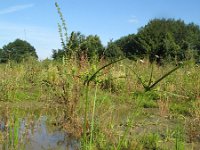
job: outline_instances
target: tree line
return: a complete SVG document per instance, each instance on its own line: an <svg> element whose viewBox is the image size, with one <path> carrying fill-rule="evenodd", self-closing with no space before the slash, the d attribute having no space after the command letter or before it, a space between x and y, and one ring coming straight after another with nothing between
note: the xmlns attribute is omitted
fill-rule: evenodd
<svg viewBox="0 0 200 150"><path fill-rule="evenodd" d="M63 45L61 49L53 50L52 59L57 60L61 59L64 57L73 57L80 58L84 55L89 60L96 58L117 59L123 57L134 58L132 57L147 58L152 62L155 61L158 63L161 63L165 61L176 61L174 62L182 61L190 59L194 59L199 62L200 50L200 27L193 23L186 24L183 20L167 19L162 19L154 19L149 21L148 24L138 30L137 34L130 34L113 41L108 42L107 46L103 46L101 42L100 37L96 35L92 35L86 36L78 32L72 32L69 37L66 37L66 42L61 35L61 44ZM31 46L28 42L18 39L17 40L4 46L0 51L0 62L6 62L10 59L19 62L27 56L38 57L33 46Z"/></svg>
<svg viewBox="0 0 200 150"><path fill-rule="evenodd" d="M155 61L160 62L161 60L170 61L172 60L179 61L187 60L193 58L197 60L199 59L200 49L200 30L199 26L192 23L188 24L184 23L185 22L181 20L167 19L155 19L150 21L147 25L139 29L138 34L131 34L127 36L121 38L110 44L116 44L126 57L132 55L140 57L148 57L150 61Z"/></svg>

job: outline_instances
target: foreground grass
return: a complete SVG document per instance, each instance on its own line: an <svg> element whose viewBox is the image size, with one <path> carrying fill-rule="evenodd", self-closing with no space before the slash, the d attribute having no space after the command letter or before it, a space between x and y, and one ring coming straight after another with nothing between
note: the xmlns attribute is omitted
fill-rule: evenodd
<svg viewBox="0 0 200 150"><path fill-rule="evenodd" d="M18 107L26 109L30 107L33 108L38 107L38 110L43 110L43 114L51 117L51 123L60 127L74 137L80 140L83 149L198 149L200 146L200 113L199 109L200 103L200 82L199 67L195 66L192 62L185 65L174 72L159 83L152 89L146 92L137 76L134 74L135 71L144 83L148 84L151 73L152 65L146 61L144 62L124 60L110 66L100 71L88 87L87 106L85 102L86 96L84 81L97 71L97 69L103 66L108 62L102 61L96 62L91 64L85 60L81 60L78 64L73 60L68 60L61 62L46 61L40 62L31 60L24 64L19 64L11 63L1 65L0 70L2 73L0 76L1 80L0 85L0 104L2 108L6 105L10 111ZM153 64L153 69L152 84L168 71L175 67L171 65L159 66Z"/></svg>

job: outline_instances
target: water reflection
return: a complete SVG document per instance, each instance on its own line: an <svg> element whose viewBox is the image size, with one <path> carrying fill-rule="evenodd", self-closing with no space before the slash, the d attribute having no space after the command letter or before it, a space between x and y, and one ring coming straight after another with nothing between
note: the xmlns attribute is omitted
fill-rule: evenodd
<svg viewBox="0 0 200 150"><path fill-rule="evenodd" d="M43 116L36 120L32 121L31 121L27 119L19 119L19 125L17 130L18 136L17 138L15 137L14 136L16 136L16 131L15 127L8 127L8 129L4 120L0 121L0 129L2 133L14 133L12 134L11 134L13 137L5 138L5 140L4 144L0 146L0 148L7 150L9 150L11 146L8 145L12 144L12 147L21 149L21 147L26 150L69 150L75 150L80 149L80 146L79 141L68 136L68 134L58 129L53 126L47 124L47 118ZM9 134L4 134L5 136ZM16 138L17 140L17 142L16 143ZM18 143L17 144L17 145L14 144Z"/></svg>

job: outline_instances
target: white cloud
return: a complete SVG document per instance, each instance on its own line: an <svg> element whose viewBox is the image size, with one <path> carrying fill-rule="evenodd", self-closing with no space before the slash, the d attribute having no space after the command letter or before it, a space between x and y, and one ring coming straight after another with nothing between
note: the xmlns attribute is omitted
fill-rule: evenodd
<svg viewBox="0 0 200 150"><path fill-rule="evenodd" d="M135 24L139 23L139 21L136 16L132 16L128 21L130 23Z"/></svg>
<svg viewBox="0 0 200 150"><path fill-rule="evenodd" d="M34 6L34 4L25 4L23 5L17 5L13 6L0 10L0 15L11 13L13 13L17 11L20 11L25 9L30 8Z"/></svg>

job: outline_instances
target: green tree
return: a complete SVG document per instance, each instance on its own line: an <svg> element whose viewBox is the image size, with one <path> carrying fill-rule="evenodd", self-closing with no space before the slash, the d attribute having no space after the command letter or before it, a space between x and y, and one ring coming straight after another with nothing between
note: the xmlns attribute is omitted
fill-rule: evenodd
<svg viewBox="0 0 200 150"><path fill-rule="evenodd" d="M0 49L0 63L6 63L9 57L9 52L7 51L2 50L4 49Z"/></svg>
<svg viewBox="0 0 200 150"><path fill-rule="evenodd" d="M53 50L53 56L52 54L53 59L59 59L63 57L64 55L71 58L71 56L77 57L78 58L83 54L87 55L88 58L91 59L94 57L100 57L102 56L104 52L104 48L99 37L97 35L93 35L85 36L79 32L72 32L69 38L69 40L67 44L66 49Z"/></svg>
<svg viewBox="0 0 200 150"><path fill-rule="evenodd" d="M81 51L85 51L86 52L89 59L91 59L95 57L96 57L100 58L104 53L104 48L99 37L100 36L94 35L91 35L87 36L85 40L82 44L81 49Z"/></svg>
<svg viewBox="0 0 200 150"><path fill-rule="evenodd" d="M185 24L184 21L180 20L168 19L155 19L150 21L147 25L141 28L138 32L137 37L138 41L140 44L145 50L145 54L149 56L149 58L152 62L154 60L159 61L160 57L164 59L173 59L177 61L187 59L187 54L190 53L195 50L198 51L198 43L200 39L200 31L199 26L196 25L192 23L190 24ZM158 60L157 58L158 55Z"/></svg>
<svg viewBox="0 0 200 150"><path fill-rule="evenodd" d="M12 60L17 62L21 62L21 61L26 59L30 57L34 57L36 59L39 57L37 56L35 48L29 43L26 41L18 39L17 38L14 42L10 42L9 44L3 46L2 50L0 52L0 62L7 62L8 60Z"/></svg>
<svg viewBox="0 0 200 150"><path fill-rule="evenodd" d="M69 58L74 57L80 57L81 51L83 46L83 42L84 43L86 39L84 35L79 32L72 32L67 43L66 42L66 47L61 49L55 50L55 49L51 52L53 52L52 57L55 60L62 59L64 56Z"/></svg>
<svg viewBox="0 0 200 150"><path fill-rule="evenodd" d="M68 50L68 54L66 54L70 56L74 55L72 56L79 58L81 54L81 49L82 45L84 42L86 38L84 35L79 32L72 32L70 36L69 41L67 45Z"/></svg>
<svg viewBox="0 0 200 150"><path fill-rule="evenodd" d="M53 53L52 56L53 59L56 60L61 60L65 54L65 51L61 49L55 50L54 48L52 52Z"/></svg>
<svg viewBox="0 0 200 150"><path fill-rule="evenodd" d="M116 45L123 51L124 55L128 57L132 55L137 56L142 54L143 52L143 50L137 40L137 38L135 34L129 34L129 35L122 37L118 40L115 41Z"/></svg>
<svg viewBox="0 0 200 150"><path fill-rule="evenodd" d="M114 59L119 58L124 56L124 55L120 47L115 43L111 41L108 43L106 50L105 48L104 56L107 58Z"/></svg>

